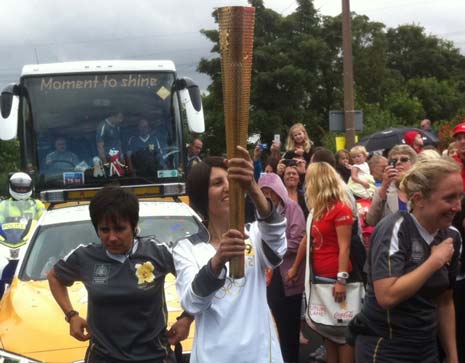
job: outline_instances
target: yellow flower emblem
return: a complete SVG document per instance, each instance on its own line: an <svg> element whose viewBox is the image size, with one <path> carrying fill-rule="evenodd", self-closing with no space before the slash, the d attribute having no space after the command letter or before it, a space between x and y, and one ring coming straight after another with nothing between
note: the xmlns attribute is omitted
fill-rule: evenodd
<svg viewBox="0 0 465 363"><path fill-rule="evenodd" d="M135 265L136 271L136 275L138 279L138 284L140 285L145 283L145 282L149 283L153 281L155 277L153 272L154 268L153 264L149 261L148 261L141 264L137 264Z"/></svg>

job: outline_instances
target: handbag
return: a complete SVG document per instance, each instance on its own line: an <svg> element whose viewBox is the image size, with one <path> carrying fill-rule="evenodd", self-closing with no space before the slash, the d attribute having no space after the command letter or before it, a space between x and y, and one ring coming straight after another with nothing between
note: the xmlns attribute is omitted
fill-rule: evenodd
<svg viewBox="0 0 465 363"><path fill-rule="evenodd" d="M350 321L361 309L365 292L363 281L352 281L350 277L346 285L346 300L341 303L336 303L332 294L334 283L325 283L315 282L311 261L311 233L313 214L313 210L311 210L308 217L306 226L307 232L306 266L305 275L305 293L306 299L305 320L310 327L322 336L340 344L345 344L345 339L348 325Z"/></svg>

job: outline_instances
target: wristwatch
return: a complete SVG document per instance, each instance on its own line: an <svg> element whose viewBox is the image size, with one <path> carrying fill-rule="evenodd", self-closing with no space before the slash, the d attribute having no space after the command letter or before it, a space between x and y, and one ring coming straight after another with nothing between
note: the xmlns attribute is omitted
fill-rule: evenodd
<svg viewBox="0 0 465 363"><path fill-rule="evenodd" d="M349 273L347 272L338 272L337 275L338 280L339 278L342 279L348 279L349 277Z"/></svg>
<svg viewBox="0 0 465 363"><path fill-rule="evenodd" d="M78 312L74 310L71 310L65 314L65 318L66 322L68 322L69 323L71 318L77 315L79 315L79 312Z"/></svg>
<svg viewBox="0 0 465 363"><path fill-rule="evenodd" d="M176 320L182 319L183 318L187 318L185 317L192 319L190 320L194 320L194 316L185 311L183 311L181 315L177 317L176 316Z"/></svg>

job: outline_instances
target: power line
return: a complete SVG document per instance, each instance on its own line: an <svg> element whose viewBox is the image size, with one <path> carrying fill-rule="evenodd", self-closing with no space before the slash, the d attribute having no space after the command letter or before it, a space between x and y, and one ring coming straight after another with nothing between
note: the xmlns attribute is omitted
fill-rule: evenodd
<svg viewBox="0 0 465 363"><path fill-rule="evenodd" d="M325 1L324 3L317 8L317 11L320 11L328 2L329 1Z"/></svg>
<svg viewBox="0 0 465 363"><path fill-rule="evenodd" d="M287 7L280 11L279 10L279 14L283 15L283 14L293 6L294 6L295 2L296 1L292 0Z"/></svg>
<svg viewBox="0 0 465 363"><path fill-rule="evenodd" d="M155 38L172 37L191 34L195 34L200 35L199 31L194 32L184 32L174 33L160 34L142 35L122 37L106 38L87 40L66 41L62 42L58 42L36 43L33 42L29 43L24 43L20 45L13 44L9 45L4 45L0 46L0 48L25 47L43 47L59 45L60 46L64 45L77 44L102 43L109 42L129 40L151 38Z"/></svg>
<svg viewBox="0 0 465 363"><path fill-rule="evenodd" d="M405 2L396 4L392 4L387 6L382 6L366 7L362 8L355 6L357 5L352 5L352 11L359 13L375 11L376 12L388 9L405 8L421 5L433 5L435 4L443 6L443 3L437 0L421 0L423 1L409 2ZM323 4L319 6L318 10L319 10L326 6L329 0L326 0ZM356 7L359 10L355 10Z"/></svg>
<svg viewBox="0 0 465 363"><path fill-rule="evenodd" d="M425 0L423 1L411 2L394 5L385 6L381 7L371 7L365 8L364 12L365 11L375 11L388 9L395 8L403 8L415 6L423 4L431 4L435 3L439 4L437 0Z"/></svg>

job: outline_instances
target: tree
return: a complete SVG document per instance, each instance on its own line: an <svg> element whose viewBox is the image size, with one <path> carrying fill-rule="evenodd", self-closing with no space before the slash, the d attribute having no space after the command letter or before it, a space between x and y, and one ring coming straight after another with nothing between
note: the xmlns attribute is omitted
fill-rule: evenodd
<svg viewBox="0 0 465 363"><path fill-rule="evenodd" d="M284 18L272 10L264 8L262 1L249 1L256 7L253 70L251 92L251 107L249 127L250 132L261 131L263 140L271 140L273 134L278 133L286 135L288 129L294 122L304 122L310 130L318 130L322 120L320 110L326 106L318 101L316 94L321 86L321 69L326 63L328 50L325 43L319 36L319 19L311 1L307 0L299 0L299 6L295 13ZM213 81L208 90L210 94L204 98L207 112L207 129L218 139L220 135L224 135L223 117L221 109L222 97L219 61L216 58L212 60L200 60L199 71L209 74ZM218 52L218 37L217 32L203 30L203 34L216 43L211 51Z"/></svg>
<svg viewBox="0 0 465 363"><path fill-rule="evenodd" d="M460 53L458 48L454 47L452 42L440 39L432 35L426 35L423 27L415 25L404 25L388 30L386 35L388 43L387 63L389 67L398 71L402 74L405 79L409 79L423 77L435 77L439 80L449 79L463 73L464 58Z"/></svg>
<svg viewBox="0 0 465 363"><path fill-rule="evenodd" d="M311 0L298 0L298 6L294 13L284 16L264 7L262 0L249 0L249 4L256 7L253 68L249 131L262 133L262 141L268 142L276 132L285 137L290 126L296 122L304 122L312 139L318 143L331 137L327 132L329 110L342 110L343 100L342 47L342 17L321 16L315 9ZM451 42L426 34L424 28L417 25L405 25L394 28L388 28L380 22L373 22L366 16L352 13L352 22L355 92L356 108L364 110L365 134L390 126L417 125L419 119L425 117L436 119L453 118L458 112L465 99L465 58ZM211 76L212 82L204 99L207 125L207 146L217 153L224 152L224 124L220 63L218 57L208 60L202 58L198 70ZM218 32L213 30L201 30L213 43L212 52L218 53Z"/></svg>
<svg viewBox="0 0 465 363"><path fill-rule="evenodd" d="M407 81L406 85L410 94L420 100L424 109L424 116L435 120L452 119L463 104L464 96L458 89L455 82L447 80L440 81L435 77L430 77L428 78L415 78Z"/></svg>

